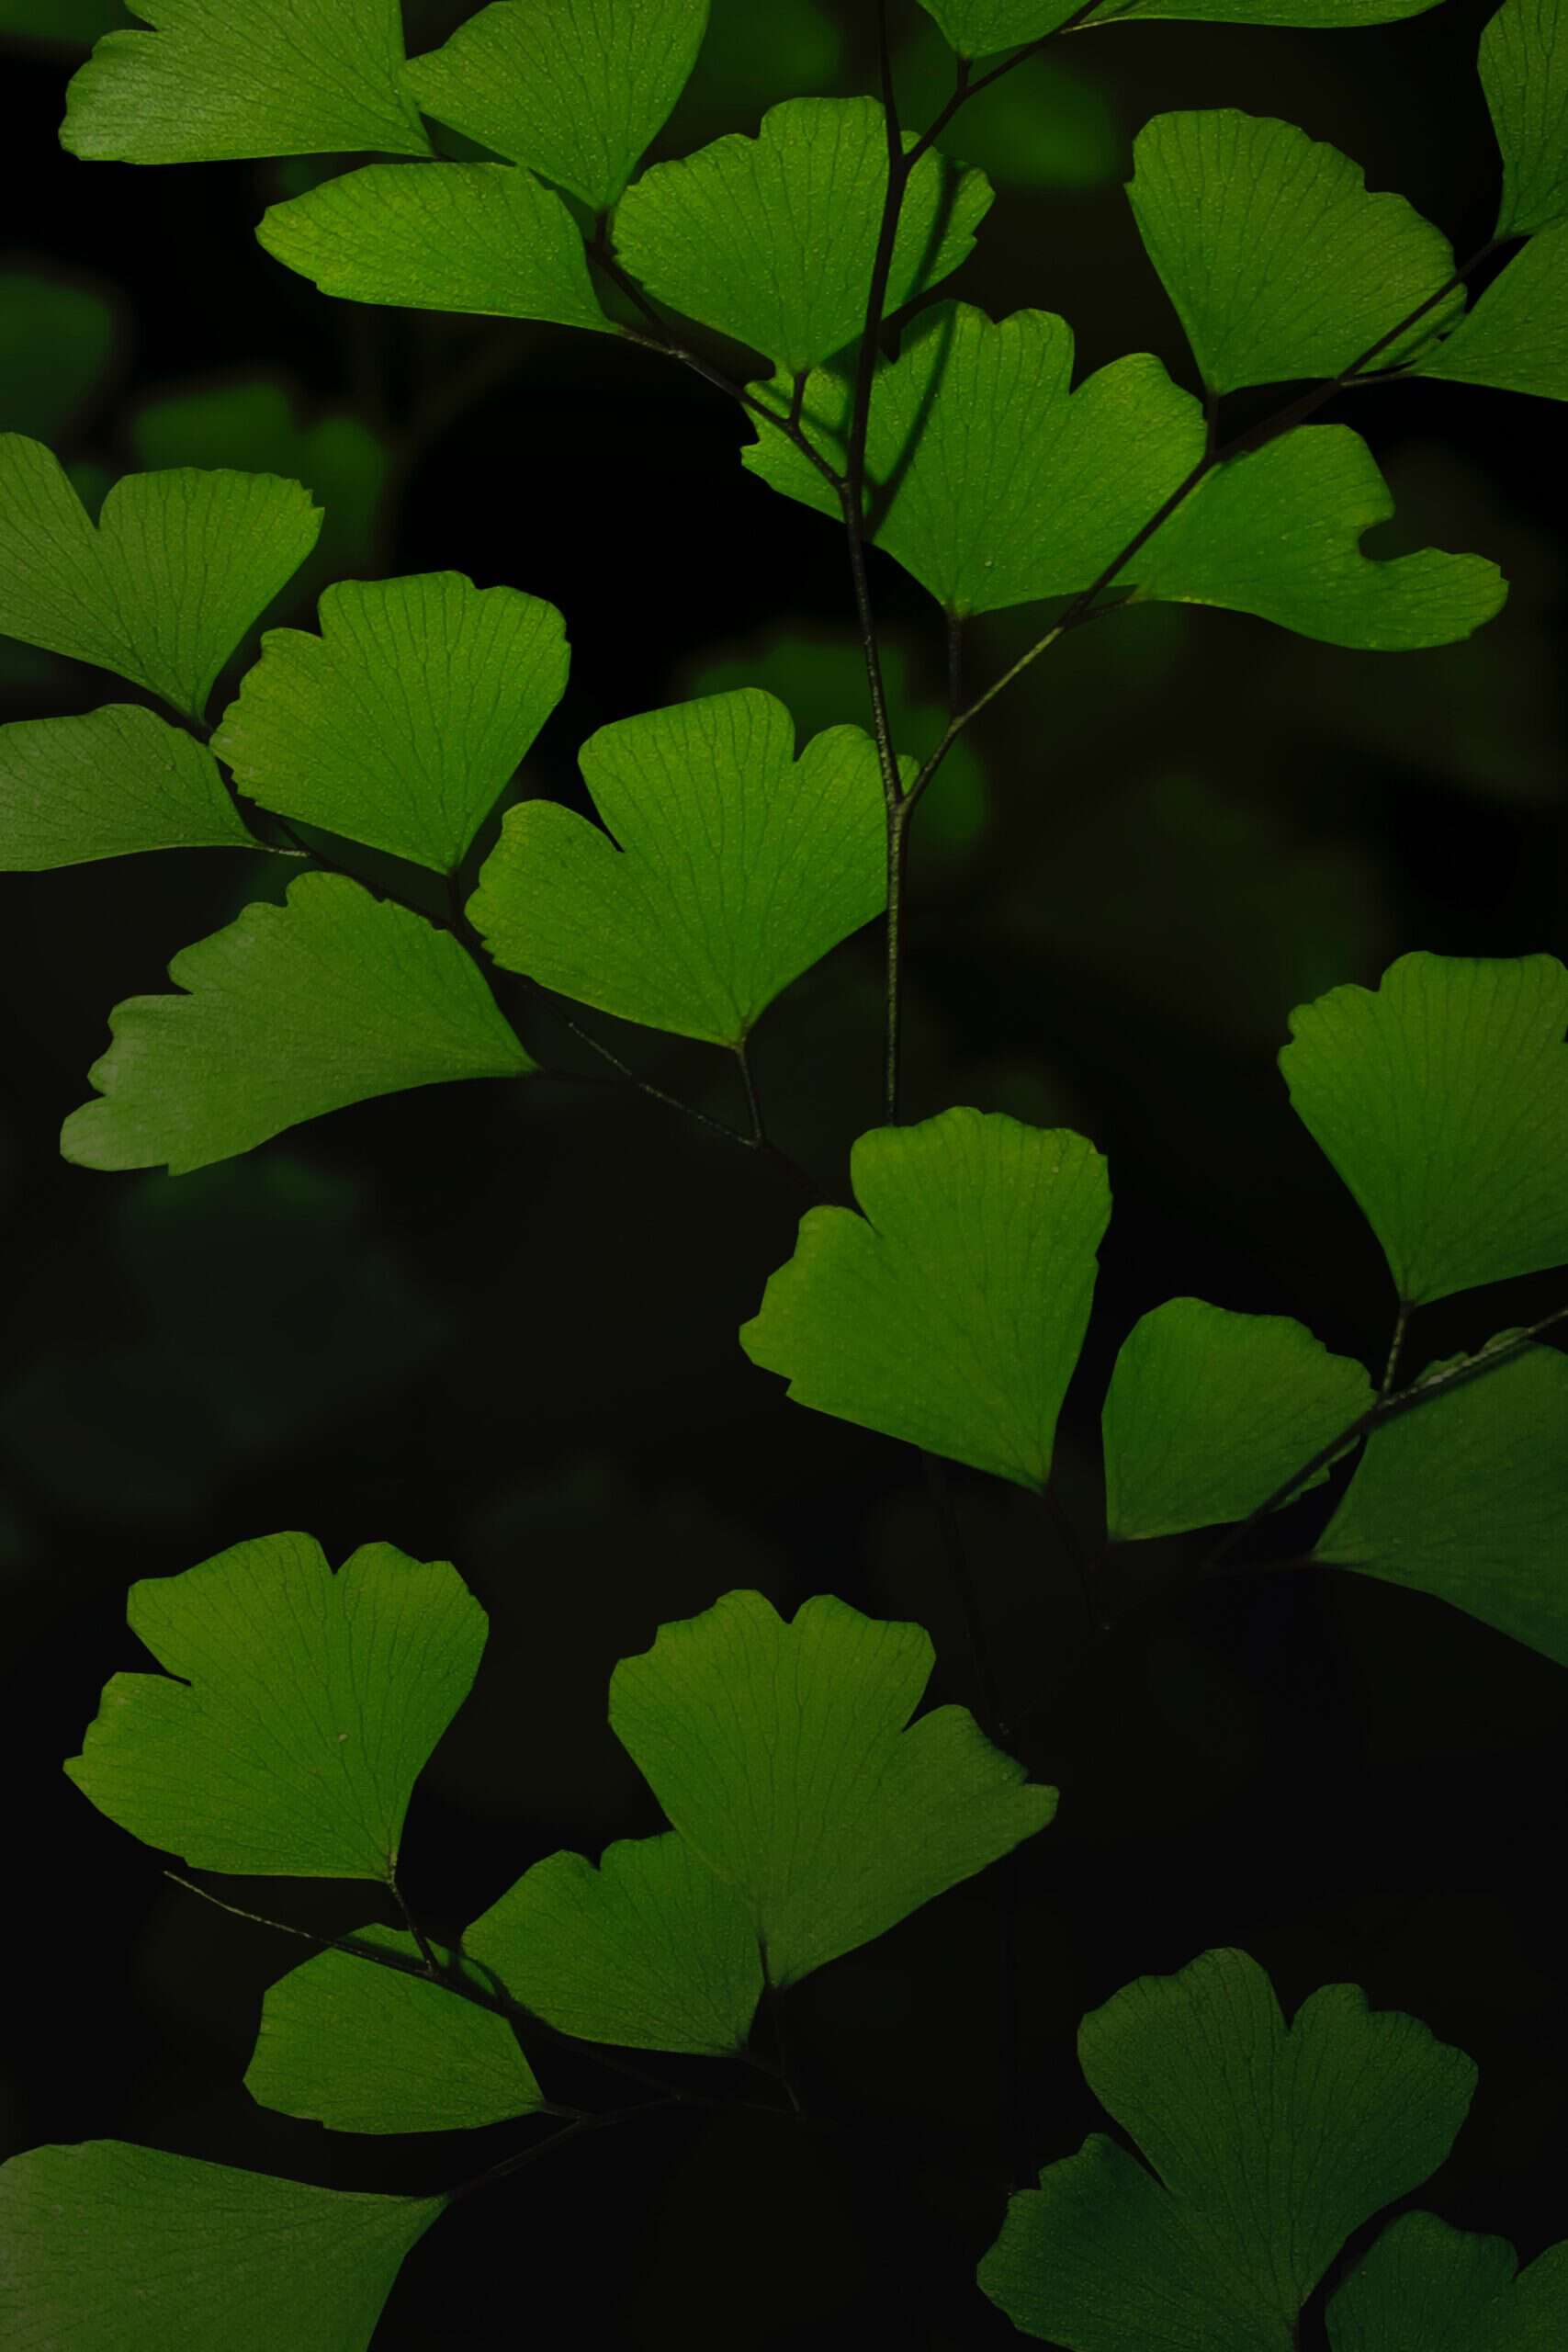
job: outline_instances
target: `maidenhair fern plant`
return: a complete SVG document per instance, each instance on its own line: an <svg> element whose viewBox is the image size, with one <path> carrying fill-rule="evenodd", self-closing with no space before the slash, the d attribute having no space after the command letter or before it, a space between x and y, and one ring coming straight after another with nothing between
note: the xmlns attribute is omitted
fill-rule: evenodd
<svg viewBox="0 0 1568 2352"><path fill-rule="evenodd" d="M216 717L213 687L248 628L310 553L322 520L307 490L272 474L171 469L120 480L95 520L46 447L0 439L0 631L109 671L144 698L0 729L0 854L28 870L175 846L265 849L303 866L287 891L175 956L172 992L123 1002L62 1149L95 1170L201 1169L344 1104L441 1081L534 1080L533 1010L582 1007L732 1056L743 1125L694 1112L748 1152L773 1152L747 1047L769 1005L852 933L879 922L886 936L883 1090L849 1156L853 1201L814 1204L738 1343L801 1404L922 1450L940 1510L951 1461L1048 1498L1057 1418L1088 1329L1111 1196L1105 1160L1083 1136L960 1106L900 1121L901 955L911 828L934 776L974 718L1066 635L1141 600L1224 606L1335 645L1394 652L1456 642L1493 619L1506 586L1484 554L1366 555L1393 502L1356 432L1307 422L1330 398L1399 376L1568 399L1568 0L1504 0L1480 51L1503 171L1495 232L1458 262L1438 229L1290 122L1223 110L1158 114L1138 135L1129 202L1190 345L1199 393L1133 354L1075 383L1071 325L1034 308L997 320L939 291L984 229L989 187L936 147L970 98L1057 40L1162 17L1345 29L1422 14L1435 0L922 0L956 56L952 95L933 121L906 123L890 68L875 97L792 100L687 158L638 169L699 56L707 0L491 0L431 54L405 58L397 0L130 0L145 28L109 33L72 84L63 144L100 163L374 153L265 213L265 251L336 299L553 322L668 355L747 411L752 474L829 519L847 544L870 718L801 740L784 703L749 685L604 725L581 747L595 820L538 797L513 808L477 876L468 853L566 686L567 625L545 594L443 572L328 586L314 630L277 629ZM918 1713L934 1659L925 1633L818 1596L786 1622L755 1591L729 1591L615 1668L609 1719L670 1825L660 1834L541 1860L448 1946L402 1904L399 1843L413 1782L474 1680L486 1620L455 1569L369 1544L334 1570L310 1537L277 1533L130 1590L130 1622L164 1672L116 1676L69 1773L96 1807L193 1871L367 1881L387 1891L404 1924L331 1939L269 1993L246 2084L262 2105L358 2134L522 2125L514 2154L431 2197L353 2194L109 2142L33 2150L0 2175L0 2274L8 2342L46 2352L164 2352L174 2343L349 2352L369 2344L401 2259L453 2201L569 2139L694 2094L651 2081L637 2052L752 2058L786 2127L795 2093L760 2022L800 1980L1048 1830L1058 1800L1014 1758L983 1660L979 1706ZM1118 1357L1102 1408L1108 1542L1216 1531L1206 1566L1355 1456L1311 1556L1446 1600L1568 1667L1568 1364L1540 1322L1401 1384L1409 1317L1435 1300L1568 1261L1568 970L1547 953L1486 963L1415 953L1296 1012L1280 1069L1300 1122L1364 1211L1392 1275L1389 1352L1372 1374L1292 1321L1176 1297L1140 1320ZM1100 2134L998 2206L976 2283L1021 2334L1079 2352L1286 2352L1346 2242L1442 2163L1475 2086L1469 2059L1344 1984L1316 1992L1289 2023L1258 1964L1224 1949L1129 1985L1082 2022L1084 2076L1132 2147ZM1568 2246L1515 2276L1511 2248L1409 2211L1377 2235L1326 2307L1334 2352L1520 2352L1568 2342ZM866 558L879 548L931 594L949 653L951 718L923 763L895 740ZM971 678L964 624L1014 605L1039 608L1034 639L1002 676ZM552 2061L570 2043L638 2083L636 2099L588 2109L551 2098ZM364 848L439 876L446 919L362 878ZM1232 429L1226 401L1267 385L1293 388L1266 421ZM750 380L726 375L702 328L760 356ZM568 1025L632 1084L644 1081L568 1010ZM1101 1530L1077 1532L1091 1611ZM891 10L865 0L886 62ZM438 161L430 122L472 156Z"/></svg>

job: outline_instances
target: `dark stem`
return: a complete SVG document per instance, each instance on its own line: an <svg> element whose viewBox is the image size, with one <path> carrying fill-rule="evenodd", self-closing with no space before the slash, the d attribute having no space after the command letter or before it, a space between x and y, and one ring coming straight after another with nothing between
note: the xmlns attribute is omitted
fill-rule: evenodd
<svg viewBox="0 0 1568 2352"><path fill-rule="evenodd" d="M885 1035L884 1110L886 1124L897 1125L900 1117L901 1084L902 988L903 922L909 859L909 804L902 799L889 808L887 825L887 905L885 939Z"/></svg>
<svg viewBox="0 0 1568 2352"><path fill-rule="evenodd" d="M415 1918L404 1896L394 1867L389 1873L388 1883L397 1906L402 1917L407 1932L417 1947L426 1973L434 1978L440 1978L444 1973L436 1952Z"/></svg>
<svg viewBox="0 0 1568 2352"><path fill-rule="evenodd" d="M756 1148L766 1149L770 1146L746 1041L742 1040L734 1048L745 1091L751 1129L751 1140Z"/></svg>
<svg viewBox="0 0 1568 2352"><path fill-rule="evenodd" d="M1402 1297L1399 1302L1395 1322L1380 1390L1380 1398L1387 1398L1393 1391L1412 1309L1412 1304Z"/></svg>

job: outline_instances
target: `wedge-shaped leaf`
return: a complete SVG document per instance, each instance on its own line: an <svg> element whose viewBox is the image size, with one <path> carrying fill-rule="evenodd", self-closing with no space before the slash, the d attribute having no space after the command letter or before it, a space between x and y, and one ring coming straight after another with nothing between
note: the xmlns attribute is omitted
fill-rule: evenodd
<svg viewBox="0 0 1568 2352"><path fill-rule="evenodd" d="M593 296L581 235L562 198L525 171L508 164L449 163L420 166L375 164L342 175L302 196L268 208L255 233L265 250L329 295L380 305L528 319L609 333L615 331Z"/></svg>
<svg viewBox="0 0 1568 2352"><path fill-rule="evenodd" d="M1438 0L1100 0L1086 20L1089 28L1134 19L1175 17L1196 21L1235 21L1260 25L1344 28L1388 22L1417 15L1439 4ZM1089 0L920 0L957 51L968 57L985 57L1055 33L1084 15Z"/></svg>
<svg viewBox="0 0 1568 2352"><path fill-rule="evenodd" d="M1353 1193L1383 1249L1401 1299L1409 1304L1435 1301L1467 1288L1568 1262L1568 970L1551 956L1482 961L1414 953L1391 965L1376 991L1343 985L1291 1014L1292 1041L1279 1057L1295 1110Z"/></svg>
<svg viewBox="0 0 1568 2352"><path fill-rule="evenodd" d="M812 1208L802 1219L795 1256L770 1277L759 1314L740 1329L740 1343L754 1363L787 1377L794 1400L1042 1491L1049 1479L1057 1416L1085 1335L1110 1200L1104 1159L1083 1137L960 1107L915 1125L877 1128L853 1144L851 1178L863 1215L837 1207Z"/></svg>
<svg viewBox="0 0 1568 2352"><path fill-rule="evenodd" d="M185 846L257 847L257 842L240 818L211 754L194 737L138 706L110 706L84 716L17 722L0 728L0 869L36 871L140 851Z"/></svg>
<svg viewBox="0 0 1568 2352"><path fill-rule="evenodd" d="M1454 258L1448 240L1399 195L1368 192L1361 169L1337 148L1313 140L1289 122L1222 109L1158 115L1137 136L1129 196L1145 249L1179 316L1206 386L1218 392L1292 379L1338 376L1451 280ZM1379 365L1405 359L1463 311L1463 292L1455 289L1381 355Z"/></svg>
<svg viewBox="0 0 1568 2352"><path fill-rule="evenodd" d="M794 719L774 696L747 689L671 707L603 728L581 748L581 769L608 832L556 803L534 799L509 812L468 911L496 961L568 996L634 1022L708 1041L738 1046L781 990L886 906L886 811L876 757L871 740L855 727L832 728L812 739L796 761Z"/></svg>
<svg viewBox="0 0 1568 2352"><path fill-rule="evenodd" d="M400 0L126 0L130 10L153 29L107 33L71 83L61 143L82 158L150 164L371 150L420 156L431 152L416 109L400 83L403 54Z"/></svg>
<svg viewBox="0 0 1568 2352"><path fill-rule="evenodd" d="M1421 360L1418 374L1560 400L1568 400L1568 221L1532 236L1482 294L1448 338Z"/></svg>
<svg viewBox="0 0 1568 2352"><path fill-rule="evenodd" d="M1128 2352L1134 2345L1177 2352L1291 2352L1302 2307L1350 2233L1381 2208L1422 2182L1446 2156L1474 2092L1472 2063L1402 2013L1371 2013L1359 1987L1330 1984L1308 1997L1288 2030L1267 1974L1242 1951L1210 1951L1172 1977L1137 1979L1082 2022L1079 2058L1093 2093L1137 2144L1149 2169L1108 2136L1091 2135L1078 2154L1044 2168L1037 2189L1013 2195L999 2237L979 2264L979 2285L1023 2333L1077 2352Z"/></svg>
<svg viewBox="0 0 1568 2352"><path fill-rule="evenodd" d="M346 582L329 588L320 601L321 636L290 629L273 631L213 738L213 748L260 805L444 871L453 870L564 691L570 661L561 615L554 605L505 586L479 590L461 573L441 572L374 582Z"/></svg>
<svg viewBox="0 0 1568 2352"><path fill-rule="evenodd" d="M217 675L244 632L311 550L321 515L301 485L268 475L186 469L125 477L109 490L96 528L55 457L39 442L0 435L0 633L109 669L199 719Z"/></svg>
<svg viewBox="0 0 1568 2352"><path fill-rule="evenodd" d="M783 1987L886 1931L926 1902L987 1866L1053 1819L1057 1792L1027 1782L1023 1767L987 1743L966 1709L942 1705L908 1725L935 1663L930 1637L916 1624L871 1620L830 1595L807 1600L787 1625L761 1593L736 1591L699 1616L662 1626L649 1651L618 1664L610 1681L610 1722L678 1832L745 1902L771 1984Z"/></svg>
<svg viewBox="0 0 1568 2352"><path fill-rule="evenodd" d="M1521 236L1568 220L1568 17L1560 0L1506 0L1481 35L1480 67L1504 163L1504 187L1497 226L1498 236Z"/></svg>
<svg viewBox="0 0 1568 2352"><path fill-rule="evenodd" d="M102 392L113 366L117 338L117 311L104 293L88 286L22 269L0 269L0 429L51 440L66 433ZM0 9L0 36L7 29Z"/></svg>
<svg viewBox="0 0 1568 2352"><path fill-rule="evenodd" d="M1516 2250L1506 2240L1457 2231L1429 2213L1406 2212L1388 2226L1329 2304L1326 2323L1332 2352L1555 2352L1568 2338L1568 2243L1549 2248L1518 2275Z"/></svg>
<svg viewBox="0 0 1568 2352"><path fill-rule="evenodd" d="M536 2111L544 2097L507 2019L441 1982L331 1950L294 1969L270 1988L265 1999L257 2044L244 2081L258 2104L341 2131L381 2134L476 2128ZM420 1964L413 1938L375 1927L357 1931L356 1940Z"/></svg>
<svg viewBox="0 0 1568 2352"><path fill-rule="evenodd" d="M342 876L312 873L291 884L285 906L254 903L231 925L177 954L169 976L186 994L129 998L109 1017L113 1044L88 1074L102 1098L72 1114L62 1132L66 1159L100 1170L160 1166L180 1174L251 1149L290 1126L373 1096L458 1079L516 1077L536 1068L501 1014L477 967L453 936Z"/></svg>
<svg viewBox="0 0 1568 2352"><path fill-rule="evenodd" d="M168 2352L172 2345L222 2345L233 2352L366 2352L403 2259L444 2210L446 2199L369 2195L321 2188L113 2141L35 2148L0 2168L0 2258L9 2346L26 2352Z"/></svg>
<svg viewBox="0 0 1568 2352"><path fill-rule="evenodd" d="M868 510L873 537L953 614L980 613L1086 589L1110 566L1201 458L1205 433L1200 403L1174 385L1158 359L1140 354L1111 363L1072 392L1072 331L1055 315L1025 310L995 323L971 305L942 304L908 334L899 360L877 370L867 441ZM840 504L817 470L777 433L765 427L744 453L745 465L772 486L837 518ZM843 374L819 369L809 379L802 420L821 451L841 463L852 391ZM775 380L761 395L784 413L791 404L788 382Z"/></svg>
<svg viewBox="0 0 1568 2352"><path fill-rule="evenodd" d="M1315 1548L1315 1558L1435 1595L1565 1666L1568 1659L1568 1356L1539 1346L1473 1376L1376 1428L1340 1508Z"/></svg>
<svg viewBox="0 0 1568 2352"><path fill-rule="evenodd" d="M485 1643L486 1617L449 1563L418 1563L384 1543L362 1546L334 1573L313 1538L290 1532L243 1543L175 1577L141 1580L130 1588L127 1620L166 1674L117 1674L107 1684L81 1752L64 1769L96 1807L145 1842L179 1854L199 1870L390 1880L412 1783L469 1689Z"/></svg>
<svg viewBox="0 0 1568 2352"><path fill-rule="evenodd" d="M882 109L873 99L789 99L766 112L756 138L728 135L684 160L653 166L626 194L616 211L615 238L622 260L654 297L764 354L792 377L817 365L858 338L863 323L887 175L886 135ZM953 171L933 150L915 167L906 192L886 300L890 311L948 275L966 257L992 196L983 174Z"/></svg>
<svg viewBox="0 0 1568 2352"><path fill-rule="evenodd" d="M478 1973L558 2030L588 2041L694 2054L732 2055L744 2048L764 1980L753 1909L742 1888L719 1877L681 1837L669 1834L609 1845L596 1867L576 1852L559 1852L538 1862L464 1934L462 1949Z"/></svg>
<svg viewBox="0 0 1568 2352"><path fill-rule="evenodd" d="M1235 1314L1194 1298L1178 1298L1142 1317L1118 1354L1102 1416L1108 1527L1111 1542L1174 1533L1245 1518L1374 1403L1371 1383L1362 1364L1330 1353L1303 1325L1288 1317Z"/></svg>
<svg viewBox="0 0 1568 2352"><path fill-rule="evenodd" d="M600 212L615 206L646 148L664 125L693 69L706 28L709 0L494 0L455 32L444 47L411 62L404 77L424 112L515 164L527 165Z"/></svg>

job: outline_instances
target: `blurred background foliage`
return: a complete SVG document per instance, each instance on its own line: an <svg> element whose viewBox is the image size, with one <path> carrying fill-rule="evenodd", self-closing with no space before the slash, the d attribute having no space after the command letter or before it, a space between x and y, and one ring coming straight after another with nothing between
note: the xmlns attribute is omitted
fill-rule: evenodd
<svg viewBox="0 0 1568 2352"><path fill-rule="evenodd" d="M492 1614L486 1668L415 1805L404 1880L432 1922L468 1917L536 1855L652 1827L648 1798L604 1722L610 1666L731 1586L756 1583L784 1607L819 1589L932 1628L941 1697L975 1698L961 1627L911 1454L790 1406L734 1344L801 1207L788 1182L639 1098L595 1084L449 1088L359 1106L199 1177L107 1179L63 1165L55 1144L118 998L162 986L168 956L281 882L272 862L188 854L4 880L7 1023L0 1178L9 1258L0 1429L11 1888L35 1983L0 2109L11 2143L112 2132L325 2180L423 2188L478 2167L471 2149L344 2142L252 2109L239 2083L262 1988L294 1955L179 1894L60 1776L109 1671L142 1662L123 1624L124 1587L280 1525L457 1559ZM1381 1363L1393 1306L1376 1245L1287 1107L1274 1060L1291 1006L1415 946L1458 954L1564 953L1564 517L1557 411L1436 383L1382 389L1341 411L1371 441L1400 501L1382 551L1430 542L1495 556L1513 582L1504 616L1470 644L1405 657L1347 653L1224 614L1142 608L1070 638L978 725L916 828L908 1111L962 1102L1084 1129L1110 1153L1117 1204L1090 1343L1063 1425L1062 1488L1094 1529L1097 1408L1115 1348L1139 1313L1174 1293L1300 1317L1331 1345ZM1023 2143L1038 2164L1096 2123L1071 2052L1077 2017L1129 1977L1239 1941L1292 1999L1337 1976L1425 2018L1482 2062L1479 2106L1431 2199L1454 2222L1545 2244L1568 2157L1555 1925L1568 1737L1554 1669L1438 1603L1324 1571L1246 1575L1168 1600L1182 1545L1145 1545L1107 1569L1126 1623L1092 1648L1069 1561L1027 1496L959 1476L959 1503L1010 1705L1065 1804L1021 1880ZM512 789L585 804L574 751L596 726L675 696L752 682L783 695L807 730L863 715L842 547L829 526L741 473L739 415L692 378L593 336L326 302L254 244L259 211L339 160L145 170L77 164L54 144L65 73L122 12L109 0L0 0L7 129L26 192L0 250L0 423L58 445L89 501L126 469L182 463L271 469L308 481L328 511L320 551L266 619L301 623L330 577L452 567L558 602L575 642L570 691ZM896 2122L884 2166L736 2118L662 2120L633 2149L608 2135L466 2207L411 2263L377 2346L450 2343L449 2280L514 2278L517 2252L615 2239L572 2289L581 2331L609 2343L977 2345L1015 2339L968 2282L997 2219L996 1884L981 1881L801 1988L793 2026L808 2099ZM1496 168L1472 58L1487 5L1453 0L1430 17L1348 36L1159 24L1071 41L978 103L950 140L997 180L998 207L953 290L991 309L1059 309L1089 368L1136 347L1190 368L1122 196L1133 134L1154 111L1205 104L1288 115L1410 196L1467 250L1485 233ZM834 1190L878 1100L878 947L868 936L840 950L768 1015L755 1046L777 1136ZM872 87L868 9L854 0L714 0L713 35L660 153L746 128L779 96ZM877 561L900 743L923 751L945 707L942 632L911 581ZM106 697L96 673L0 640L3 716L80 710ZM657 1082L733 1114L727 1057L604 1023L603 1032ZM1550 1281L1432 1310L1409 1368L1557 1304ZM935 111L950 67L927 18L897 9L909 114ZM236 1898L340 1928L365 1916L358 1896L259 1883ZM1035 631L1016 613L970 631L970 676L994 676ZM457 0L408 0L410 48L433 46L469 10ZM1286 1554L1327 1507L1327 1489L1280 1532ZM558 1067L582 1066L565 1034L532 1040Z"/></svg>

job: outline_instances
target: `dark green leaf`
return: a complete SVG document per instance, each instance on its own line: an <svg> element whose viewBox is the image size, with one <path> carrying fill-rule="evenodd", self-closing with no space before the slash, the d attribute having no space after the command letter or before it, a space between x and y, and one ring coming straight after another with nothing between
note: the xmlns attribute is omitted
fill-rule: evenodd
<svg viewBox="0 0 1568 2352"><path fill-rule="evenodd" d="M1568 220L1532 237L1483 291L1447 340L1423 358L1416 372L1422 375L1568 401Z"/></svg>
<svg viewBox="0 0 1568 2352"><path fill-rule="evenodd" d="M1497 225L1498 237L1519 236L1568 220L1568 24L1561 0L1505 0L1481 37L1480 68L1504 161L1504 187Z"/></svg>
<svg viewBox="0 0 1568 2352"><path fill-rule="evenodd" d="M1558 2352L1568 2337L1568 2243L1551 2247L1517 2276L1516 2249L1505 2239L1463 2233L1427 2212L1409 2212L1391 2223L1328 2305L1327 2324L1331 2352Z"/></svg>
<svg viewBox="0 0 1568 2352"><path fill-rule="evenodd" d="M109 706L84 716L17 722L0 728L0 869L36 871L142 851L182 846L257 847L236 810L213 757L192 735L137 706Z"/></svg>

